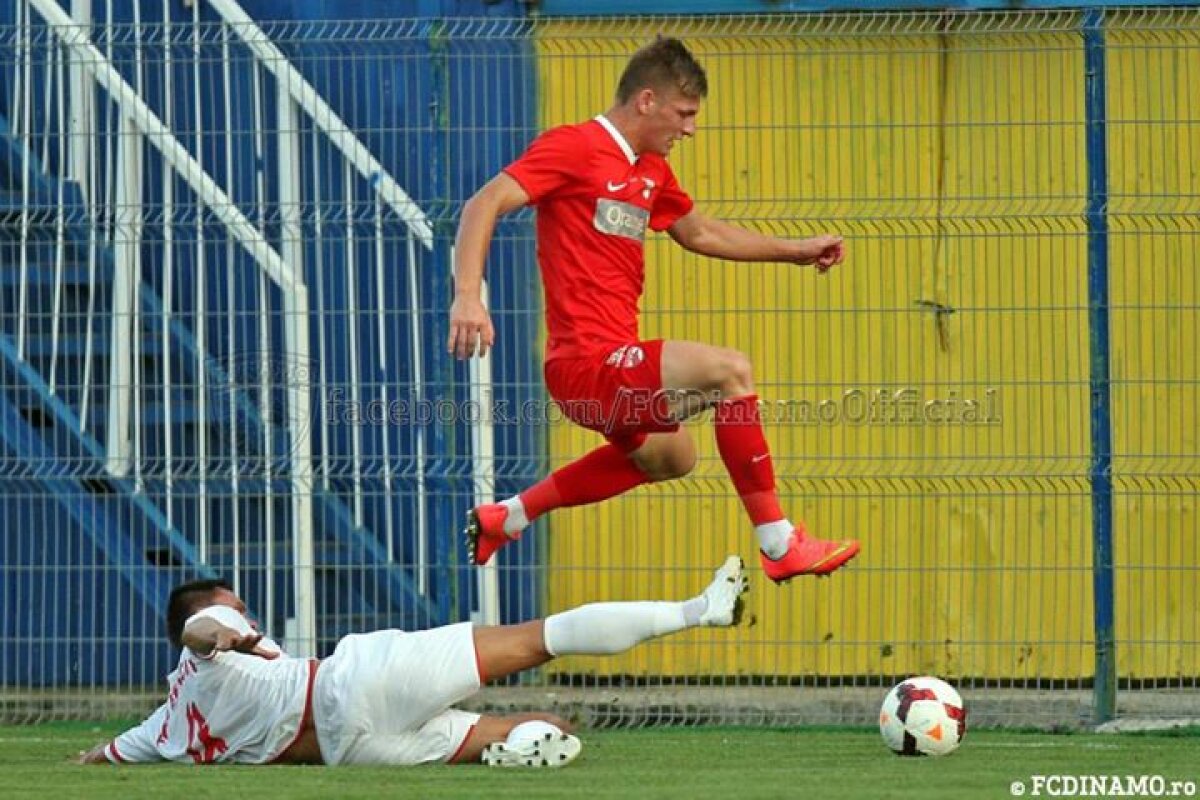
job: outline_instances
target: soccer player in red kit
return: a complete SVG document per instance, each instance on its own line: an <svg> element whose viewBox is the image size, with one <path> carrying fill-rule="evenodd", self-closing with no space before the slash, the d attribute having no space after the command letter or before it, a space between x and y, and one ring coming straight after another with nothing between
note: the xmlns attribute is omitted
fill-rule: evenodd
<svg viewBox="0 0 1200 800"><path fill-rule="evenodd" d="M597 502L647 483L681 477L695 466L695 445L679 421L713 406L718 450L757 533L763 570L776 583L804 574L828 575L859 553L858 541L827 541L808 535L803 525L790 522L780 507L769 450L764 438L749 359L739 351L690 341L640 339L638 328L639 303L645 281L644 239L647 228L666 232L685 249L706 256L746 262L782 262L814 266L821 274L843 261L843 239L830 235L792 241L766 236L700 214L678 183L666 159L676 142L695 135L698 110L707 91L706 73L680 40L662 38L634 53L620 80L613 107L588 122L554 128L539 136L523 154L475 194L464 207L457 235L454 300L450 310L449 351L460 359L487 353L496 335L480 294L486 254L497 218L527 204L537 207L537 252L545 295L548 335L544 372L549 393L573 422L603 434L609 442L502 503L482 505L469 511L467 535L473 561L481 565L539 516L553 509Z"/></svg>

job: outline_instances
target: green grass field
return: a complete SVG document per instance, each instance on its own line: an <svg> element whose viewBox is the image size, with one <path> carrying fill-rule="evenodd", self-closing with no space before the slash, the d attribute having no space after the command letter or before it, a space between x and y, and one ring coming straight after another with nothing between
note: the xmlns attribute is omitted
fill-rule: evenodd
<svg viewBox="0 0 1200 800"><path fill-rule="evenodd" d="M57 723L38 726L0 727L0 796L50 798L241 798L256 792L271 798L428 797L532 798L537 797L623 798L715 797L736 800L759 797L831 798L922 798L1010 797L1013 781L1022 781L1028 789L1032 775L1161 775L1169 793L1172 780L1200 782L1200 728L1160 735L1072 735L971 731L959 752L942 759L903 759L886 752L875 730L853 729L659 728L630 731L582 731L585 749L579 760L563 770L503 770L480 767L362 768L288 767L195 767L175 765L128 767L80 767L69 762L72 755L119 730L119 726Z"/></svg>

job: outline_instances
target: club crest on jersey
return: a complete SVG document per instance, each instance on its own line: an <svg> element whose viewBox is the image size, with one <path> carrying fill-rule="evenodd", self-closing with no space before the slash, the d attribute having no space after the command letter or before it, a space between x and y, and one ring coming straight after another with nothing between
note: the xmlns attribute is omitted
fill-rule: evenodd
<svg viewBox="0 0 1200 800"><path fill-rule="evenodd" d="M624 182L608 181L605 187L609 193L618 193L623 191L632 183L636 183L640 182L642 185L641 193L644 200L650 200L654 190L657 185L653 179L642 177L635 177Z"/></svg>
<svg viewBox="0 0 1200 800"><path fill-rule="evenodd" d="M645 358L644 350L640 346L634 345L625 345L612 352L606 360L606 365L621 368L632 368L641 364Z"/></svg>
<svg viewBox="0 0 1200 800"><path fill-rule="evenodd" d="M643 241L650 215L648 210L626 203L601 197L597 202L593 224L595 229L603 233Z"/></svg>

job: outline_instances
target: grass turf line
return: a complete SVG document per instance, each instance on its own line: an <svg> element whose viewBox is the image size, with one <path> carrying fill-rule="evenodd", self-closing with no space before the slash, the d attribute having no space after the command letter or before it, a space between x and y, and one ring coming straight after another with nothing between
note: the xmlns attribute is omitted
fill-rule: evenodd
<svg viewBox="0 0 1200 800"><path fill-rule="evenodd" d="M1200 769L1194 757L1200 742L1200 728L1157 735L1061 735L970 730L960 751L943 759L900 759L886 750L873 729L656 728L636 730L582 731L585 751L578 761L563 770L504 770L475 767L372 768L189 766L81 767L69 762L75 753L122 730L120 726L54 722L44 725L0 727L0 753L5 797L168 798L232 798L259 792L286 798L410 796L513 798L570 797L609 798L750 798L765 797L876 798L934 798L1011 797L1011 783L1022 780L1028 790L1032 775L1162 775L1169 791L1172 780L1200 782Z"/></svg>

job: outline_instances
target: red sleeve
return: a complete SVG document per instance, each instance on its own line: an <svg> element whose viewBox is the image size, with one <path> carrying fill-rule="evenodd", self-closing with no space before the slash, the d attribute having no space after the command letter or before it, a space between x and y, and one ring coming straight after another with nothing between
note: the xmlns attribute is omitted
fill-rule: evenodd
<svg viewBox="0 0 1200 800"><path fill-rule="evenodd" d="M651 211L649 224L652 230L661 232L669 228L677 221L691 212L694 204L690 197L679 184L670 168L666 166L665 172L666 178L662 187L656 196Z"/></svg>
<svg viewBox="0 0 1200 800"><path fill-rule="evenodd" d="M530 203L534 204L564 186L580 173L587 157L587 146L585 138L576 126L561 126L547 131L537 138L519 158L507 166L504 171L521 185L530 198Z"/></svg>

